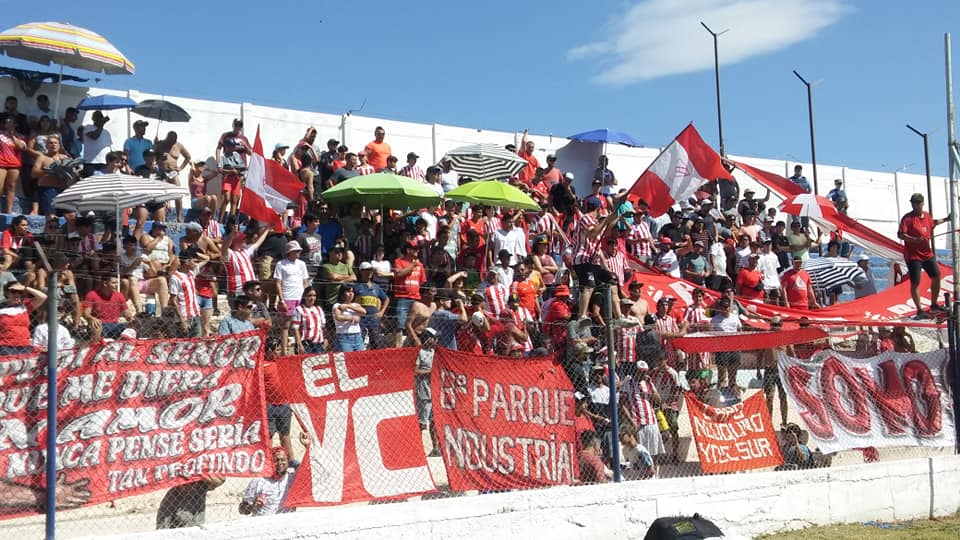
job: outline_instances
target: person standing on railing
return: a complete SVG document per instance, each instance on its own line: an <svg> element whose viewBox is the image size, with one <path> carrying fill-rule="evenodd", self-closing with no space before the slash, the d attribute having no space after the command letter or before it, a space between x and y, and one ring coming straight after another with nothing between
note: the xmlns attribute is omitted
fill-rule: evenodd
<svg viewBox="0 0 960 540"><path fill-rule="evenodd" d="M904 241L904 258L906 262L911 286L911 296L917 311L916 319L928 319L929 315L923 311L921 301L919 289L921 272L926 272L930 280L930 312L944 312L948 309L942 305L938 304L941 282L939 266L932 245L932 234L935 227L950 220L951 215L940 219L934 219L923 209L924 199L923 195L915 192L910 199L912 210L901 218L898 233L898 238Z"/></svg>

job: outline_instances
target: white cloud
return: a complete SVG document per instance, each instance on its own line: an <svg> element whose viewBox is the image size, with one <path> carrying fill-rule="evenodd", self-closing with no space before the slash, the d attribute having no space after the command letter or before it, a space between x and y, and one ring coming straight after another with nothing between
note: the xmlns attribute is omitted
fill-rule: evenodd
<svg viewBox="0 0 960 540"><path fill-rule="evenodd" d="M567 59L575 61L595 61L598 69L593 81L607 85L621 85L671 75L693 72L713 67L713 51L711 37L701 25L701 20L717 32L730 29L719 38L720 64L733 64L754 56L770 53L811 38L820 30L834 23L850 11L843 0L645 0L611 17L604 39L572 48L567 53Z"/></svg>

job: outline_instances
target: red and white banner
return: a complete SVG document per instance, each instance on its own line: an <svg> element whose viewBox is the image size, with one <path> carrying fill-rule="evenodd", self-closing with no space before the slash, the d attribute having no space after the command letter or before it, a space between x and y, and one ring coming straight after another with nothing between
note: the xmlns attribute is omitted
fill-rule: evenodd
<svg viewBox="0 0 960 540"><path fill-rule="evenodd" d="M276 230L283 231L284 227L278 213L284 212L290 202L297 200L304 184L293 174L271 159L265 159L258 126L245 180L240 210L252 218L273 225Z"/></svg>
<svg viewBox="0 0 960 540"><path fill-rule="evenodd" d="M688 199L706 182L731 176L722 164L720 156L704 141L691 123L669 144L638 179L630 189L631 199L643 199L648 205L652 216L662 215L675 203Z"/></svg>
<svg viewBox="0 0 960 540"><path fill-rule="evenodd" d="M442 349L437 352L432 383L435 422L440 440L450 487L455 491L517 489L573 483L577 476L577 465L574 391L563 369L550 358L523 360L484 356Z"/></svg>
<svg viewBox="0 0 960 540"><path fill-rule="evenodd" d="M796 359L781 353L778 358L780 375L793 406L797 409L811 437L810 447L818 447L825 453L864 447L911 446L942 447L953 446L955 442L955 426L947 376L948 359L946 349L924 353L884 353L874 357L862 359L848 358L832 350L816 354L809 360Z"/></svg>
<svg viewBox="0 0 960 540"><path fill-rule="evenodd" d="M412 496L436 490L427 462L416 413L413 393L414 371L418 348L405 348L347 353L323 353L281 358L277 362L280 400L291 404L293 411L309 436L310 443L287 498L287 506L319 506Z"/></svg>
<svg viewBox="0 0 960 540"><path fill-rule="evenodd" d="M729 407L717 408L705 404L688 391L685 400L702 472L707 473L724 473L783 465L783 459L762 392L757 392L742 402Z"/></svg>
<svg viewBox="0 0 960 540"><path fill-rule="evenodd" d="M91 504L142 494L214 476L248 477L273 475L269 445L262 378L263 335L260 331L234 335L190 340L162 340L119 341L63 352L58 359L58 444L56 452L61 491L67 491ZM14 501L16 486L45 489L45 476L47 392L45 354L4 358L0 363L0 472L4 481L0 493ZM15 512L0 515L13 518ZM85 484L85 490L72 489Z"/></svg>

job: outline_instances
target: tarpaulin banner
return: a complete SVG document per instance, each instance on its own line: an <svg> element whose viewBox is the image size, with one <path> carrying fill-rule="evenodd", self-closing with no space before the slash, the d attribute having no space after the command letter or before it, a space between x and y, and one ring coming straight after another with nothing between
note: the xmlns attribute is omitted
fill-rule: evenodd
<svg viewBox="0 0 960 540"><path fill-rule="evenodd" d="M427 463L416 413L413 390L414 370L419 348L406 348L363 352L311 354L277 359L277 380L283 382L278 391L280 401L290 403L294 413L308 435L310 443L288 495L286 506L319 506L412 496L437 490Z"/></svg>
<svg viewBox="0 0 960 540"><path fill-rule="evenodd" d="M924 353L883 353L877 356L861 359L850 358L829 350L818 353L808 360L793 358L781 352L777 355L780 375L793 407L797 409L811 437L810 447L818 447L825 453L864 447L915 446L940 447L954 446L955 438L955 424L947 379L948 356L945 349Z"/></svg>
<svg viewBox="0 0 960 540"><path fill-rule="evenodd" d="M528 488L572 483L577 476L576 432L574 427L575 401L572 386L562 368L549 357L524 359L492 357L442 349L437 352L432 383L434 416L451 489L458 491Z"/></svg>
<svg viewBox="0 0 960 540"><path fill-rule="evenodd" d="M733 406L718 408L706 405L689 392L684 395L702 473L722 473L778 466L784 462L762 392L755 393L744 401Z"/></svg>
<svg viewBox="0 0 960 540"><path fill-rule="evenodd" d="M63 352L58 356L58 428L56 456L60 492L81 491L88 504L141 494L213 476L268 476L274 472L269 450L262 379L263 333L252 333L188 340L164 340L116 341ZM45 354L0 359L0 492L8 499L18 499L18 489L32 488L41 493L45 486L47 390ZM16 505L4 517L18 514ZM83 483L85 490L73 489Z"/></svg>

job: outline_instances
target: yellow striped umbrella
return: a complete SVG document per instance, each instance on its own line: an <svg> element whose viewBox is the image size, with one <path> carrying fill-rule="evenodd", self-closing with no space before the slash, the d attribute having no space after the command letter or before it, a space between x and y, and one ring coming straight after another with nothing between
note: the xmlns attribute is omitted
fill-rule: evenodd
<svg viewBox="0 0 960 540"><path fill-rule="evenodd" d="M65 23L47 22L38 22L19 25L0 33L0 49L8 56L46 65L57 64L99 73L116 74L133 74L136 66L103 37L92 31Z"/></svg>

